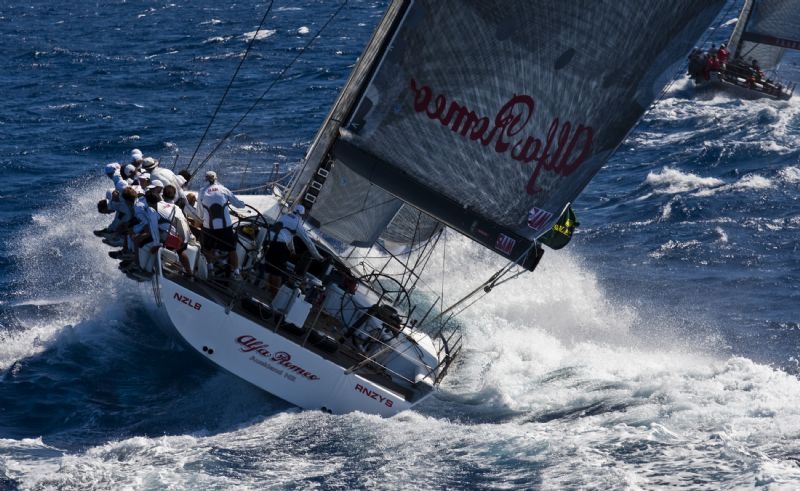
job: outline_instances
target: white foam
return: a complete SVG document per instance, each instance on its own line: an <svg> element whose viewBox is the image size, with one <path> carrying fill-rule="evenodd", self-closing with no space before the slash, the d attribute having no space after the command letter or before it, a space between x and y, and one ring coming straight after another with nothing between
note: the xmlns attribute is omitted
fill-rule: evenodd
<svg viewBox="0 0 800 491"><path fill-rule="evenodd" d="M310 32L308 27L304 26L302 26L297 30L298 34L304 35L309 33Z"/></svg>
<svg viewBox="0 0 800 491"><path fill-rule="evenodd" d="M800 168L794 166L790 166L780 170L779 175L781 179L785 182L794 184L800 182Z"/></svg>
<svg viewBox="0 0 800 491"><path fill-rule="evenodd" d="M17 318L20 329L0 332L0 368L6 368L21 358L43 351L59 332L68 327L90 319L112 319L111 305L116 304L116 296L132 288L131 282L125 281L116 268L117 262L105 255L111 248L102 244L92 233L93 229L104 228L111 220L113 215L101 215L95 212L95 204L112 182L103 178L87 185L65 190L69 199L59 202L59 209L34 215L32 226L16 240L14 252L19 265L22 290L16 293L16 305L33 304L49 308L52 312L51 317ZM81 217L81 220L65 220L64 217Z"/></svg>
<svg viewBox="0 0 800 491"><path fill-rule="evenodd" d="M258 31L245 32L242 36L242 40L246 41L250 41L254 39L257 40L262 40L267 38L275 34L275 30L266 29L262 29Z"/></svg>
<svg viewBox="0 0 800 491"><path fill-rule="evenodd" d="M224 43L232 39L232 36L216 36L209 38L204 41L205 44L217 44Z"/></svg>
<svg viewBox="0 0 800 491"><path fill-rule="evenodd" d="M800 112L800 102L797 97L784 102L764 99L748 101L723 91L698 94L688 76L676 80L664 97L645 115L644 120L681 121L687 123L683 129L677 129L670 125L667 129L651 130L646 133L640 131L632 136L638 146L663 148L665 144L685 145L686 141L694 140L709 148L735 148L743 146L753 146L766 153L781 155L791 154L795 149L796 119Z"/></svg>
<svg viewBox="0 0 800 491"><path fill-rule="evenodd" d="M706 197L725 192L736 192L767 189L773 187L774 185L773 181L760 175L752 174L743 177L739 180L733 183L711 189L706 189L695 192L691 195L698 197Z"/></svg>
<svg viewBox="0 0 800 491"><path fill-rule="evenodd" d="M658 250L651 252L649 256L657 259L665 256L675 250L681 250L694 249L703 244L699 240L680 241L670 240L666 243L661 245Z"/></svg>
<svg viewBox="0 0 800 491"><path fill-rule="evenodd" d="M800 427L800 380L766 366L718 352L714 338L705 343L682 339L671 329L669 319L648 314L631 304L635 299L612 299L582 259L569 253L549 251L537 271L500 286L462 316L466 349L435 400L389 420L357 413L335 417L314 411L289 410L210 434L201 427L189 434L154 437L133 436L72 453L46 446L41 439L0 441L6 475L26 488L191 488L336 487L399 488L410 483L419 488L436 488L465 476L471 484L479 469L491 469L480 482L521 488L534 483L543 488L690 487L713 475L715 485L723 488L768 483L778 488L800 480L800 469L782 455L795 455L799 447L790 430ZM448 236L445 295L451 301L494 272L504 261L473 243ZM191 414L259 404L234 388L227 391L219 376L196 391L209 397L187 398ZM425 279L433 290L441 278L441 256L434 257Z"/></svg>
<svg viewBox="0 0 800 491"><path fill-rule="evenodd" d="M715 230L717 232L718 236L718 242L722 244L726 244L730 241L729 240L727 233L721 228L723 227L716 227Z"/></svg>
<svg viewBox="0 0 800 491"><path fill-rule="evenodd" d="M683 193L703 188L711 188L723 185L724 181L711 177L701 177L692 173L687 173L671 168L665 168L660 172L649 172L644 182L653 187L655 193L668 194L674 194Z"/></svg>

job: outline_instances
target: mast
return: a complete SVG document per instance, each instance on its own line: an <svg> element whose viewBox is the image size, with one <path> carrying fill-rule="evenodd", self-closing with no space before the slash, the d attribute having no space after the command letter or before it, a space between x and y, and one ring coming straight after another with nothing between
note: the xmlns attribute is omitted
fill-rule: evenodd
<svg viewBox="0 0 800 491"><path fill-rule="evenodd" d="M731 59L735 59L741 48L742 39L741 38L748 22L751 14L754 0L745 0L742 10L729 40L728 45L731 49L730 56Z"/></svg>

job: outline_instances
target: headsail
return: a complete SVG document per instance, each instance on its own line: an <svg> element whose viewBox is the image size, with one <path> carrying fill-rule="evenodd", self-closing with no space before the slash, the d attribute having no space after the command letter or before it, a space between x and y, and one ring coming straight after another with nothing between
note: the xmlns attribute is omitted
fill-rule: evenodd
<svg viewBox="0 0 800 491"><path fill-rule="evenodd" d="M344 166L398 198L504 256L525 264L524 256L536 238L546 233L624 138L662 88L664 71L685 53L718 12L724 0L658 2L643 9L637 0L598 0L590 2L565 2L558 0L500 0L473 2L450 0L397 0L391 6L393 22L384 39L373 39L382 53L359 99L331 147L334 169Z"/></svg>
<svg viewBox="0 0 800 491"><path fill-rule="evenodd" d="M769 70L777 67L786 49L800 50L800 3L796 0L746 0L729 44L732 51L732 57L740 57L749 63L753 60L757 60L762 69Z"/></svg>

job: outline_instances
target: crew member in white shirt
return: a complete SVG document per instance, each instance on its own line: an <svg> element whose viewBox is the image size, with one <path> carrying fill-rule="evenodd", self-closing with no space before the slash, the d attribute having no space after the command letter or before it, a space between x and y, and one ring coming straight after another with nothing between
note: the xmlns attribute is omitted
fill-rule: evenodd
<svg viewBox="0 0 800 491"><path fill-rule="evenodd" d="M202 236L203 254L206 258L211 273L215 256L214 250L227 252L229 271L235 279L240 279L240 274L236 252L236 239L228 206L229 203L236 207L242 208L247 205L237 197L227 188L218 182L216 173L210 170L206 174L207 185L199 193L198 202L200 206L194 207L202 214L203 222Z"/></svg>

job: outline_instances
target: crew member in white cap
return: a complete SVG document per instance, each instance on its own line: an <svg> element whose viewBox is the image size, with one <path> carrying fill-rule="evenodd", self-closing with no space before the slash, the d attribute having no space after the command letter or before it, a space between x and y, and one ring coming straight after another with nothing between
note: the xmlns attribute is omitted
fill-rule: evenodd
<svg viewBox="0 0 800 491"><path fill-rule="evenodd" d="M276 222L274 229L270 234L270 240L266 245L265 259L268 276L267 281L271 292L275 294L280 287L286 274L286 264L290 257L295 256L298 252L295 247L294 238L299 238L305 246L312 258L319 260L323 258L308 235L303 225L303 216L305 209L300 203L293 207L291 212L282 214Z"/></svg>
<svg viewBox="0 0 800 491"><path fill-rule="evenodd" d="M293 238L298 237L303 242L314 259L322 260L323 258L318 251L314 243L308 235L303 225L303 216L305 213L305 207L301 204L297 204L292 208L292 212L281 216L278 221L283 225L277 235L277 240L283 242L292 249Z"/></svg>
<svg viewBox="0 0 800 491"><path fill-rule="evenodd" d="M202 253L206 258L210 273L213 267L215 249L228 253L228 267L234 279L238 279L240 274L236 252L236 239L233 229L231 217L228 208L228 203L241 209L247 205L237 197L227 188L218 182L216 173L209 170L206 174L207 185L199 192L198 201L200 205L199 210L202 214L203 221L202 240Z"/></svg>
<svg viewBox="0 0 800 491"><path fill-rule="evenodd" d="M171 185L175 187L178 193L177 195L176 202L185 203L185 195L179 182L176 175L171 170L160 167L158 161L150 157L146 157L142 165L142 168L151 174L151 179L161 181L165 185Z"/></svg>
<svg viewBox="0 0 800 491"><path fill-rule="evenodd" d="M114 188L106 191L106 198L98 202L98 210L102 213L115 213L115 217L109 225L103 229L93 231L96 236L105 237L114 244L120 243L120 239L116 237L112 237L120 223L122 218L117 207L119 200L119 195L127 186L127 182L121 177L120 170L120 164L113 162L104 166L104 173L114 182Z"/></svg>
<svg viewBox="0 0 800 491"><path fill-rule="evenodd" d="M131 152L131 161L129 165L132 165L136 171L130 175L125 175L130 173L126 172L128 171L123 172L124 177L130 178L134 178L136 173L143 172L141 169L143 162L144 157L141 150L135 148Z"/></svg>
<svg viewBox="0 0 800 491"><path fill-rule="evenodd" d="M153 179L147 187L147 191L151 191L158 195L160 199L164 188L164 184L161 181L157 179Z"/></svg>
<svg viewBox="0 0 800 491"><path fill-rule="evenodd" d="M106 175L114 182L114 189L120 192L127 186L127 182L122 178L121 173L121 167L119 163L114 162L106 165L104 169Z"/></svg>

